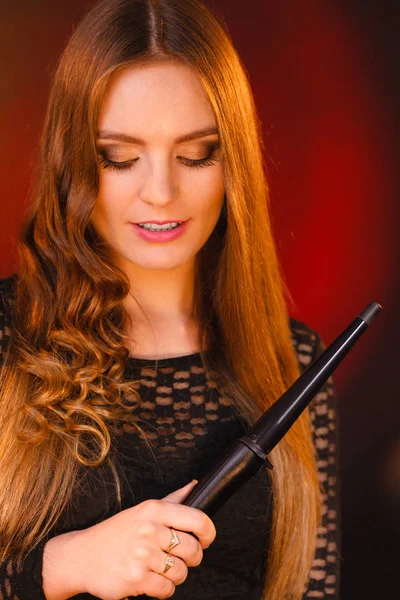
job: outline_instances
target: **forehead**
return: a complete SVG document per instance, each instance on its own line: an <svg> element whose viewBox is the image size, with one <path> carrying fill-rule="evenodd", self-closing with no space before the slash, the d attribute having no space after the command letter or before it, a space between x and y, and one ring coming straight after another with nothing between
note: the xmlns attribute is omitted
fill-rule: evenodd
<svg viewBox="0 0 400 600"><path fill-rule="evenodd" d="M109 83L101 108L99 120L99 129L110 129L142 137L158 139L162 136L175 137L182 133L198 127L215 125L214 115L197 74L192 68L178 61L170 61L130 66L115 74Z"/></svg>

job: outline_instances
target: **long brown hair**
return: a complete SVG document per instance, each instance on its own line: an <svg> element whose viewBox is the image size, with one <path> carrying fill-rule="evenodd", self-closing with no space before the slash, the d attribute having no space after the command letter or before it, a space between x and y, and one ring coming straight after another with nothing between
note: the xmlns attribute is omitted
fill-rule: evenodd
<svg viewBox="0 0 400 600"><path fill-rule="evenodd" d="M196 309L207 354L202 352L203 364L217 373L221 389L232 398L250 426L300 374L298 361L292 344L284 281L277 259L270 220L261 128L246 72L230 39L225 23L197 0L103 0L90 9L71 36L55 70L41 141L30 209L25 218L18 243L19 264L13 316L12 341L1 375L0 418L0 540L2 561L12 553L22 558L51 530L77 489L80 469L108 463L113 473L120 502L120 484L112 451L113 423L129 418L132 407L141 397L123 377L129 355L122 302L129 292L129 279L110 260L109 250L89 222L98 195L99 171L95 142L97 119L107 85L115 71L142 61L181 60L196 71L212 107L219 131L226 198L219 222L197 257ZM273 521L264 599L301 599L315 552L317 522L320 517L320 495L308 411L304 413L272 454Z"/></svg>

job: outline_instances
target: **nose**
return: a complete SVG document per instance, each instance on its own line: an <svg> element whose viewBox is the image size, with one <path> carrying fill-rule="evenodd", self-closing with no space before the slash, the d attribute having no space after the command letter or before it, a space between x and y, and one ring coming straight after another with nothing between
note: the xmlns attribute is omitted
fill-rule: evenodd
<svg viewBox="0 0 400 600"><path fill-rule="evenodd" d="M177 196L177 183L174 176L173 169L168 160L160 159L149 164L139 195L140 199L144 202L161 208L173 202Z"/></svg>

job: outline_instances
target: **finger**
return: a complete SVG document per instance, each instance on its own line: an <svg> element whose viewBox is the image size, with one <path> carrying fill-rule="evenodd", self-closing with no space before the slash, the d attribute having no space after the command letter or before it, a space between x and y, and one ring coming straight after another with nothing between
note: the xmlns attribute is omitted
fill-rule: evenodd
<svg viewBox="0 0 400 600"><path fill-rule="evenodd" d="M198 482L197 480L193 480L183 487L169 494L162 499L170 502L177 503L181 503L195 486Z"/></svg>
<svg viewBox="0 0 400 600"><path fill-rule="evenodd" d="M155 572L162 575L172 581L176 586L184 582L188 574L188 568L184 561L178 557L172 556L174 563L164 574L163 572L166 566L166 559L169 555L167 553L161 550L156 550L152 552L149 565L150 569Z"/></svg>
<svg viewBox="0 0 400 600"><path fill-rule="evenodd" d="M205 512L195 508L183 505L179 505L179 511L176 505L167 501L159 500L149 500L148 503L158 503L150 508L156 512L160 522L167 527L172 527L176 530L195 533L203 549L210 545L214 540L216 536L216 530L214 524Z"/></svg>
<svg viewBox="0 0 400 600"><path fill-rule="evenodd" d="M180 542L180 543L173 548L170 552L171 554L180 558L189 566L198 566L201 562L203 558L203 550L198 540L194 536L179 530L175 532ZM157 524L159 529L157 532L157 541L160 549L166 552L171 542L171 529L161 524Z"/></svg>
<svg viewBox="0 0 400 600"><path fill-rule="evenodd" d="M175 591L175 586L173 582L169 579L164 576L152 571L147 571L144 585L143 586L139 593L142 593L150 597L162 599L171 597ZM137 594L137 589L132 588L131 594Z"/></svg>

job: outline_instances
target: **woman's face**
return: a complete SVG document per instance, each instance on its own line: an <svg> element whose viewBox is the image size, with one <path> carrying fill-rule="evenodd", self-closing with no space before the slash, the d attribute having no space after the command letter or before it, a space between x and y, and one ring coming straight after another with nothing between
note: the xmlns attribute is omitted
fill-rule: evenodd
<svg viewBox="0 0 400 600"><path fill-rule="evenodd" d="M129 67L116 74L110 83L102 105L98 125L97 146L99 155L100 185L97 201L91 220L95 228L111 248L116 262L122 269L134 265L143 269L158 270L173 269L192 261L211 234L219 218L224 199L223 175L220 161L219 140L214 116L197 75L187 66L177 61L169 61ZM133 224L154 221L187 221L177 238L166 241L144 240L139 233L143 230ZM194 139L179 140L184 136Z"/></svg>

